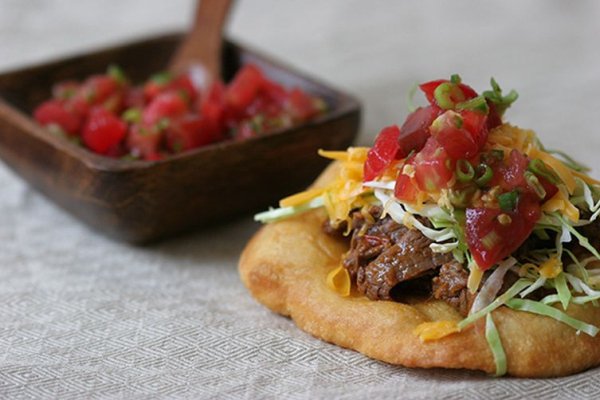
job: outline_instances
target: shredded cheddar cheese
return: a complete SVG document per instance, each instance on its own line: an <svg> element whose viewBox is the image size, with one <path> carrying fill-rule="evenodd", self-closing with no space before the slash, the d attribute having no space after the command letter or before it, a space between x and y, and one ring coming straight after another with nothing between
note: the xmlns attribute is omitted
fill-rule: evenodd
<svg viewBox="0 0 600 400"><path fill-rule="evenodd" d="M349 296L351 288L351 281L350 276L346 268L340 265L340 266L331 271L327 276L326 281L329 288L334 291L341 296L345 297Z"/></svg>
<svg viewBox="0 0 600 400"><path fill-rule="evenodd" d="M311 200L316 197L320 195L324 192L324 188L318 188L316 189L312 189L292 195L280 200L280 207L284 207L297 206L301 204Z"/></svg>
<svg viewBox="0 0 600 400"><path fill-rule="evenodd" d="M460 331L459 327L455 321L435 321L433 322L427 322L419 324L413 331L414 334L419 337L422 342L438 340L442 338L452 334Z"/></svg>
<svg viewBox="0 0 600 400"><path fill-rule="evenodd" d="M480 284L483 277L483 273L484 271L476 265L473 265L470 270L470 271L467 283L467 289L468 287L470 293L475 293L478 289Z"/></svg>
<svg viewBox="0 0 600 400"><path fill-rule="evenodd" d="M559 190L554 196L545 202L542 206L542 211L550 213L557 211L564 215L570 220L575 223L579 221L580 214L579 209L572 204L567 197L563 192Z"/></svg>
<svg viewBox="0 0 600 400"><path fill-rule="evenodd" d="M563 270L562 263L558 257L551 257L546 261L542 263L539 267L539 272L541 276L547 279L554 278L560 274Z"/></svg>

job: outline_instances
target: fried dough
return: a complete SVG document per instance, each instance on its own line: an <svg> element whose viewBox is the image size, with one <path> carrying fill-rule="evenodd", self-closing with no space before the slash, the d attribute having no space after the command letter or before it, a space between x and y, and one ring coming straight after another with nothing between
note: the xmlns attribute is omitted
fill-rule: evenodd
<svg viewBox="0 0 600 400"><path fill-rule="evenodd" d="M441 301L417 300L401 303L386 301L372 301L354 292L348 297L341 297L326 285L326 274L339 265L347 244L324 233L321 227L326 216L323 210L316 210L264 226L251 240L241 255L239 266L241 279L255 298L273 311L292 318L298 327L320 339L360 352L374 359L407 367L431 368L435 367L480 370L492 374L495 370L494 360L484 335L485 323L484 318L462 331L436 341L422 342L413 332L416 326L424 322L443 320L461 320L461 316L455 309ZM571 374L600 364L600 335L594 338L550 318L501 307L492 313L508 359L508 374L520 377L547 377ZM572 305L567 313L576 318L600 326L600 307ZM316 182L314 186L321 186L335 176L337 166L333 163Z"/></svg>

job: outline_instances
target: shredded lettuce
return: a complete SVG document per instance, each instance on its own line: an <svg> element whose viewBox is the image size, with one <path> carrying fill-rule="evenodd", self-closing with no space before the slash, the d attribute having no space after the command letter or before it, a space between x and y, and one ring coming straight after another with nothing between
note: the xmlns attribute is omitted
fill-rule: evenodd
<svg viewBox="0 0 600 400"><path fill-rule="evenodd" d="M498 264L499 265L485 281L474 301L470 312L474 313L489 305L496 297L501 288L504 281L504 277L506 273L512 266L516 264L517 260L511 257Z"/></svg>
<svg viewBox="0 0 600 400"><path fill-rule="evenodd" d="M499 334L492 317L491 313L488 313L486 317L486 325L485 336L493 356L496 367L496 371L495 375L500 376L504 375L507 371L507 361L506 356Z"/></svg>
<svg viewBox="0 0 600 400"><path fill-rule="evenodd" d="M525 297L541 287L546 283L546 278L540 276L533 284L524 290L519 294L521 298Z"/></svg>
<svg viewBox="0 0 600 400"><path fill-rule="evenodd" d="M554 278L554 284L559 298L564 310L567 310L570 301L572 296L571 292L567 285L565 274L563 271L559 275Z"/></svg>
<svg viewBox="0 0 600 400"><path fill-rule="evenodd" d="M471 314L466 318L459 322L457 325L460 329L462 329L479 319L501 306L518 294L522 290L533 283L529 280L524 279L520 279L504 293L496 298L492 303L478 311Z"/></svg>
<svg viewBox="0 0 600 400"><path fill-rule="evenodd" d="M591 245L586 237L581 234L571 225L568 222L563 216L559 214L554 215L561 221L564 228L569 231L569 233L576 237L578 240L579 244L587 250L597 258L600 259L600 254L597 249L592 246Z"/></svg>
<svg viewBox="0 0 600 400"><path fill-rule="evenodd" d="M571 298L571 303L581 305L598 300L600 300L600 294L592 296L575 296ZM548 305L558 303L560 302L559 295L555 294L545 296L542 300L541 298L540 302Z"/></svg>
<svg viewBox="0 0 600 400"><path fill-rule="evenodd" d="M308 202L297 206L290 207L272 208L269 210L255 215L254 220L259 222L266 223L273 222L299 214L307 211L313 209L321 207L325 204L322 197L318 197Z"/></svg>
<svg viewBox="0 0 600 400"><path fill-rule="evenodd" d="M509 308L521 311L524 311L540 315L544 315L566 324L577 330L585 333L591 336L595 336L600 330L595 326L576 319L570 316L564 312L541 302L538 302L530 300L513 298L505 303Z"/></svg>

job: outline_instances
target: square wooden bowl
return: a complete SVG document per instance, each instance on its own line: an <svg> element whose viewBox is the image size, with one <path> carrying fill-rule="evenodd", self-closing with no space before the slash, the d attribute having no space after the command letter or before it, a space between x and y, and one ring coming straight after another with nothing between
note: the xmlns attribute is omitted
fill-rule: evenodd
<svg viewBox="0 0 600 400"><path fill-rule="evenodd" d="M94 73L102 73L111 62L120 65L134 82L141 82L154 73L164 69L181 36L177 34L169 34L37 66L0 74L0 156L7 165L40 192L83 222L113 238L133 243L146 243L262 209L277 202L281 197L301 189L311 181L328 162L317 155L317 149L343 149L351 144L358 130L360 115L360 104L350 96L297 72L292 69L231 41L226 41L223 61L225 78L230 78L241 65L251 62L261 67L267 76L287 86L298 86L325 99L329 107L328 111L314 120L294 127L244 141L227 141L180 154L158 162L128 161L103 157L49 133L32 119L31 114L36 105L50 97L51 84L68 79L82 79Z"/></svg>

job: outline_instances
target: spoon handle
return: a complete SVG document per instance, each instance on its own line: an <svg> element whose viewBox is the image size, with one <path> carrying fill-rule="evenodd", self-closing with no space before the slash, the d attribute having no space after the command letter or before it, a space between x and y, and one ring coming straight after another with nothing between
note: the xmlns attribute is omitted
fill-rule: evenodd
<svg viewBox="0 0 600 400"><path fill-rule="evenodd" d="M210 81L220 78L221 74L221 60L222 34L233 0L201 0L197 6L196 13L192 29L188 33L183 40L170 62L169 69L173 74L184 73L199 65L204 69L208 79Z"/></svg>

